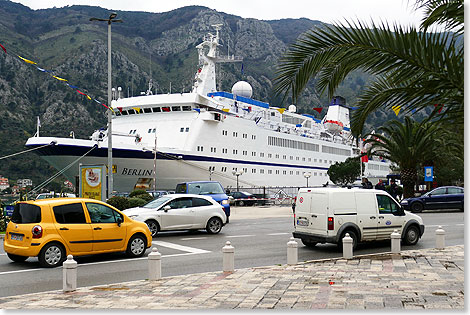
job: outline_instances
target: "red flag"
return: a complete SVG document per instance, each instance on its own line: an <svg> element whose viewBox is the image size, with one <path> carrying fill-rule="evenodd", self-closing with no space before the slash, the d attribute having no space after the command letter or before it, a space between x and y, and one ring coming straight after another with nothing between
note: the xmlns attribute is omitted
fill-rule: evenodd
<svg viewBox="0 0 470 315"><path fill-rule="evenodd" d="M314 108L312 109L316 111L320 114L323 108L322 108L316 107L318 108Z"/></svg>
<svg viewBox="0 0 470 315"><path fill-rule="evenodd" d="M6 54L7 52L4 46L0 44L0 46L3 50Z"/></svg>
<svg viewBox="0 0 470 315"><path fill-rule="evenodd" d="M120 113L122 113L122 107L117 107Z"/></svg>
<svg viewBox="0 0 470 315"><path fill-rule="evenodd" d="M362 156L361 157L361 162L367 163L368 161L368 155L366 154Z"/></svg>
<svg viewBox="0 0 470 315"><path fill-rule="evenodd" d="M439 114L442 110L444 105L442 104L434 104L434 107L440 106L438 110L438 112Z"/></svg>

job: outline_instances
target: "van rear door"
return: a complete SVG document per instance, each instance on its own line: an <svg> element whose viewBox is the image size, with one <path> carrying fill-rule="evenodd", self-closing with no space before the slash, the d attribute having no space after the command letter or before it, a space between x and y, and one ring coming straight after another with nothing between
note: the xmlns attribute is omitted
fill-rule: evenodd
<svg viewBox="0 0 470 315"><path fill-rule="evenodd" d="M301 191L298 196L296 208L296 231L314 234L324 235L327 228L327 209L328 201L326 193L322 192L315 192Z"/></svg>

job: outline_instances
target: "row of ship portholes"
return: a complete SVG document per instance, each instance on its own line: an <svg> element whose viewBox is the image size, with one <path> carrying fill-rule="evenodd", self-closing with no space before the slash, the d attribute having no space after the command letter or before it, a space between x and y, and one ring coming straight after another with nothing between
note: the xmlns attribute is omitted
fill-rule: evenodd
<svg viewBox="0 0 470 315"><path fill-rule="evenodd" d="M305 171L298 171L300 170L295 171L291 170L292 171L283 170L281 173L281 170L261 169L252 168L251 170L251 174L257 174L278 175L282 175L303 176L304 172ZM316 176L322 177L322 176L326 177L328 176L326 172L313 172L309 171L313 177L318 177ZM229 172L228 171L228 167L221 167L219 172L225 173ZM213 172L217 170L215 166L211 166L210 165L209 170ZM231 168L233 169L229 171L230 173L237 172L238 168ZM242 168L244 174L249 173L247 168Z"/></svg>

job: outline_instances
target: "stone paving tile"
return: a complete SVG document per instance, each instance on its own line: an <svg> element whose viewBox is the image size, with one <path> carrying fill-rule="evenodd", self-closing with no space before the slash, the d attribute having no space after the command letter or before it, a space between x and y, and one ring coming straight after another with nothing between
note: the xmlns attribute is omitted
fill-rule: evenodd
<svg viewBox="0 0 470 315"><path fill-rule="evenodd" d="M204 309L344 309L352 310L402 309L464 309L464 246L451 246L442 250L430 249L405 251L398 255L385 254L362 256L350 260L340 259L306 262L291 266L280 266L240 269L230 274L215 272L191 275L169 277L154 281L141 280L112 285L81 288L71 293L56 291L0 298L0 309L177 309L181 310Z"/></svg>

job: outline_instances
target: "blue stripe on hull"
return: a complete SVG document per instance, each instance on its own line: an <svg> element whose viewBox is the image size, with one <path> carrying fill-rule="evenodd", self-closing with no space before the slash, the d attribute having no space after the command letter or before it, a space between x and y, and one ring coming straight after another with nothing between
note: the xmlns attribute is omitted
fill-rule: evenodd
<svg viewBox="0 0 470 315"><path fill-rule="evenodd" d="M280 167L297 168L325 170L325 172L329 168L303 165L298 165L274 163L254 161L250 161L206 156L190 155L186 154L162 153L157 152L157 160L174 160L197 161L206 162L229 163L254 165ZM91 149L89 147L66 145L55 145L42 148L35 151L39 156L82 156ZM142 159L154 160L154 153L137 150L121 149L113 149L113 158ZM108 152L107 148L96 148L87 155L89 157L102 157L106 159ZM28 147L38 147L41 145L28 145Z"/></svg>

